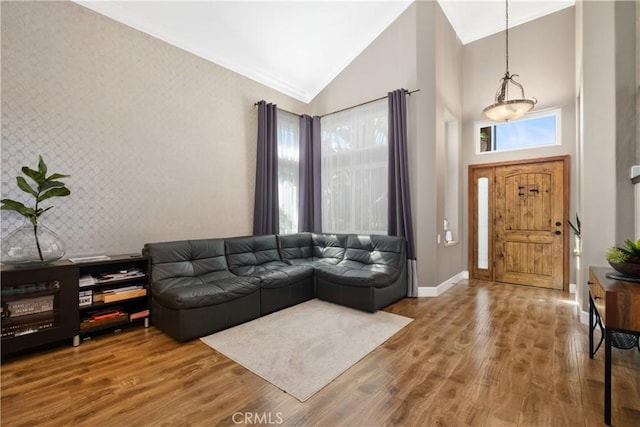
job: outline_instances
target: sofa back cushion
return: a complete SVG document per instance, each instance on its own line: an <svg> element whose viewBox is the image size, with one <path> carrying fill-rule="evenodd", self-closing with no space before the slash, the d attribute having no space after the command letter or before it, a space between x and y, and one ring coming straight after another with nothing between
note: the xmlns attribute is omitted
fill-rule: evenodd
<svg viewBox="0 0 640 427"><path fill-rule="evenodd" d="M406 244L404 237L377 235L349 235L347 241L347 246L344 259L339 265L347 267L357 268L357 267L379 271L392 272L390 269L402 270L404 267L403 263Z"/></svg>
<svg viewBox="0 0 640 427"><path fill-rule="evenodd" d="M321 260L324 262L331 264L336 264L343 260L345 255L345 248L347 244L348 235L338 234L319 234L313 233L312 236L313 254L314 260Z"/></svg>
<svg viewBox="0 0 640 427"><path fill-rule="evenodd" d="M304 232L294 234L278 235L277 239L279 251L282 260L286 262L296 259L311 260L313 252L312 247L312 233Z"/></svg>
<svg viewBox="0 0 640 427"><path fill-rule="evenodd" d="M202 239L200 240L188 240L145 244L143 252L148 255L151 266L151 278L154 283L169 278L184 277L194 277L212 275L228 276L229 272L225 255L224 239Z"/></svg>
<svg viewBox="0 0 640 427"><path fill-rule="evenodd" d="M225 239L225 249L229 268L232 273L241 276L256 274L268 267L281 266L287 266L287 264L281 261L278 249L277 240L275 235L241 237Z"/></svg>
<svg viewBox="0 0 640 427"><path fill-rule="evenodd" d="M347 238L347 235L329 234L303 232L294 234L282 235L277 236L280 255L282 260L290 264L301 264L318 261L325 263L334 265L343 260Z"/></svg>

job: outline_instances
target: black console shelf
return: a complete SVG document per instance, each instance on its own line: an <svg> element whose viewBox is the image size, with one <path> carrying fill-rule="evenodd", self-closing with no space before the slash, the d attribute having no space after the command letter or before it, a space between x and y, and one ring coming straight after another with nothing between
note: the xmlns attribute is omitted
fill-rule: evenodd
<svg viewBox="0 0 640 427"><path fill-rule="evenodd" d="M61 341L71 339L74 346L79 345L81 338L87 338L96 333L111 330L117 331L129 325L143 323L145 327L149 326L148 259L138 254L130 255L111 255L106 259L71 262L63 260L46 264L18 267L1 265L1 288L0 299L2 328L1 349L3 356ZM87 285L88 276L96 279ZM105 276L113 276L108 281Z"/></svg>

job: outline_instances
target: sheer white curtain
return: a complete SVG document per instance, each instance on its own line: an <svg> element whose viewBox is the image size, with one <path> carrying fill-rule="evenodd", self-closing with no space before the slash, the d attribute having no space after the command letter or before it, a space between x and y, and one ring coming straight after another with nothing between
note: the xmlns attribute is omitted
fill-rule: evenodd
<svg viewBox="0 0 640 427"><path fill-rule="evenodd" d="M279 233L284 234L298 232L299 153L300 137L300 117L282 110L278 110L277 123L278 159Z"/></svg>
<svg viewBox="0 0 640 427"><path fill-rule="evenodd" d="M321 174L322 196L322 220L323 232L348 233L386 234L388 206L387 192L388 156L388 104L386 98L381 100L322 117L321 122Z"/></svg>

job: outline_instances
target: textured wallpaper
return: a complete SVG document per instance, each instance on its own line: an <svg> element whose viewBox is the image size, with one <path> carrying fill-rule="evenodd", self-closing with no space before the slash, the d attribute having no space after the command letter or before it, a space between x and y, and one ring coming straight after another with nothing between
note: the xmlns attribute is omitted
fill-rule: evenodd
<svg viewBox="0 0 640 427"><path fill-rule="evenodd" d="M42 216L43 223L59 234L67 246L67 255L139 252L145 242L250 234L253 214L257 113L253 105L256 100L265 99L293 112L304 108L303 104L210 62L70 2L3 2L1 6L2 69L1 82L2 133L1 150L2 196L30 202L26 194L16 188L15 178L24 164L35 168L40 153L52 171L73 175L66 181L72 196L49 200L56 207ZM17 213L2 211L2 238L24 222Z"/></svg>

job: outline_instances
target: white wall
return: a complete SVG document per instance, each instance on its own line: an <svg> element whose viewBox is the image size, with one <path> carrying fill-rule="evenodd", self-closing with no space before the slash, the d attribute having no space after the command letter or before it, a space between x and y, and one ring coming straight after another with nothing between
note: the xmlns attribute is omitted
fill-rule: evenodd
<svg viewBox="0 0 640 427"><path fill-rule="evenodd" d="M635 220L634 193L633 185L630 180L630 169L636 162L636 157L638 141L636 134L637 127L636 96L637 91L635 54L636 44L635 11L637 4L631 1L615 2L614 18L615 38L615 92L616 114L616 133L615 137L616 149L616 242L620 244L626 239L636 239L640 237L635 235L634 224Z"/></svg>
<svg viewBox="0 0 640 427"><path fill-rule="evenodd" d="M311 101L308 108L310 115L322 115L381 97L386 96L388 92L403 87L409 90L415 89L417 82L416 53L416 3L409 7L326 87Z"/></svg>
<svg viewBox="0 0 640 427"><path fill-rule="evenodd" d="M587 310L587 286L589 266L607 266L605 255L609 247L618 244L633 232L633 208L626 199L633 191L628 175L629 171L627 163L636 156L639 148L630 142L632 129L636 125L629 116L629 85L637 89L637 83L630 83L633 79L629 70L635 53L635 47L628 38L632 38L634 21L626 15L635 15L633 2L605 2L583 1L578 4L577 56L583 60L578 66L577 74L580 79L582 120L579 131L582 171L578 190L581 203L580 210L583 215L583 268L577 284L581 287L582 310ZM621 178L625 172L627 179ZM620 36L625 34L625 38L621 40Z"/></svg>
<svg viewBox="0 0 640 427"><path fill-rule="evenodd" d="M462 151L463 95L462 89L463 73L463 46L440 7L435 7L435 60L436 80L435 87L436 93L435 130L437 185L437 207L435 225L436 236L441 236L439 245L436 238L436 257L437 275L434 282L439 284L467 269L464 251L466 246L462 244L463 234L463 223L467 220L462 208L465 197L461 190L453 195L448 188L446 169L447 160L446 151L446 134L445 129L447 120L455 124L459 140L460 156L457 167L457 180L462 190L463 172L461 155ZM455 199L459 214L458 222L448 218L450 226L458 243L452 246L444 246L444 225L446 201L446 197Z"/></svg>

